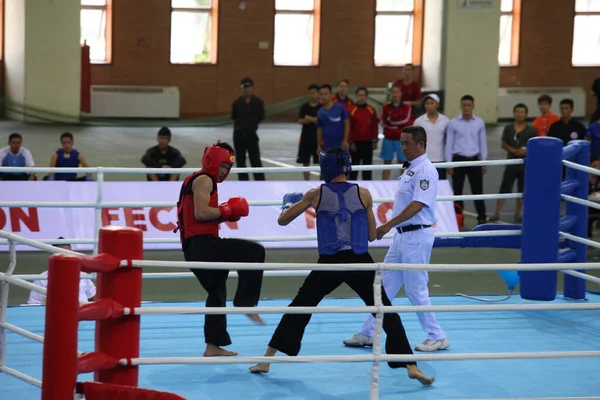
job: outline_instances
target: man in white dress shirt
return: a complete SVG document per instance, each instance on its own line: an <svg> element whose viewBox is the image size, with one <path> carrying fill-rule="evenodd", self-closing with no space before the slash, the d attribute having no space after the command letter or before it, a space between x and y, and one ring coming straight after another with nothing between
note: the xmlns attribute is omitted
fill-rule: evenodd
<svg viewBox="0 0 600 400"><path fill-rule="evenodd" d="M446 129L450 121L448 117L438 111L440 100L437 94L428 94L424 99L424 105L426 113L417 118L413 125L425 128L427 135L427 146L426 153L430 161L434 163L445 161L445 147ZM441 168L437 168L440 180L446 180L446 169Z"/></svg>
<svg viewBox="0 0 600 400"><path fill-rule="evenodd" d="M391 230L395 229L393 241L383 261L387 264L429 264L434 241L434 232L432 225L437 222L435 214L437 201L438 173L426 154L427 142L427 135L423 127L412 126L403 128L401 136L403 152L409 162L399 179L393 207L392 217L388 222L377 229L377 236L379 240ZM414 306L431 305L428 288L429 272L422 270L384 270L382 278L382 284L389 299L393 299L404 284L407 297ZM437 320L433 312L417 312L423 330L427 333L427 339L421 344L416 346L415 351L432 352L449 348L450 344L446 339L446 335ZM373 340L375 320L371 314L365 323L361 331L342 342L349 347L363 347L372 346Z"/></svg>
<svg viewBox="0 0 600 400"><path fill-rule="evenodd" d="M81 279L79 287L79 303L85 303L95 300L96 292L96 285L89 279ZM32 305L46 305L46 296L43 295L37 292L31 291L27 304ZM47 289L48 280L36 280L32 283ZM71 246L68 244L59 244L54 246L71 251ZM44 271L41 275L47 275L49 271ZM64 239L62 236L57 239Z"/></svg>

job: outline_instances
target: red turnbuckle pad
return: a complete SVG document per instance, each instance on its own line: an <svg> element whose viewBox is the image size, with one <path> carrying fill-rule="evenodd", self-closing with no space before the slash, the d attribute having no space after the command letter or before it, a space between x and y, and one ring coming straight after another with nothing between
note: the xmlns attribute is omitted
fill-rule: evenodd
<svg viewBox="0 0 600 400"><path fill-rule="evenodd" d="M98 352L93 352L91 353L86 353L80 356L78 360L78 373L89 373L99 371L114 369L120 366L118 358L110 356L104 353Z"/></svg>
<svg viewBox="0 0 600 400"><path fill-rule="evenodd" d="M121 260L110 254L103 253L96 255L89 255L81 256L81 270L87 273L102 272L111 272L116 270L120 268L120 262Z"/></svg>
<svg viewBox="0 0 600 400"><path fill-rule="evenodd" d="M79 321L94 321L122 318L124 314L124 307L120 304L109 298L105 298L80 306L79 317Z"/></svg>

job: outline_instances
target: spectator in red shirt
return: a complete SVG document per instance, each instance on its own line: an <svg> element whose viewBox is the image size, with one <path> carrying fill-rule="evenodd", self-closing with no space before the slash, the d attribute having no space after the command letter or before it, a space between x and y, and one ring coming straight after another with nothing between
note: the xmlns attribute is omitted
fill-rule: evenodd
<svg viewBox="0 0 600 400"><path fill-rule="evenodd" d="M391 101L383 105L381 117L381 123L383 127L384 138L381 149L380 156L385 164L391 164L394 158L395 153L399 164L407 160L402 151L402 145L400 139L402 129L413 124L414 118L411 106L401 100L402 96L402 88L398 85L394 84L391 89ZM382 180L388 180L390 176L390 170L384 170L382 173Z"/></svg>
<svg viewBox="0 0 600 400"><path fill-rule="evenodd" d="M411 106L413 112L416 112L416 106L420 105L422 101L422 97L421 86L414 79L414 65L410 64L405 64L403 68L404 78L392 83L400 86L402 91L402 101Z"/></svg>
<svg viewBox="0 0 600 400"><path fill-rule="evenodd" d="M345 106L348 112L351 110L355 103L349 96L348 98L349 80L347 79L343 79L338 82L337 91L332 97L332 101L340 103Z"/></svg>
<svg viewBox="0 0 600 400"><path fill-rule="evenodd" d="M366 87L359 87L356 91L356 104L350 109L350 125L349 148L353 165L360 165L362 160L362 165L371 165L373 160L373 150L377 148L378 136L378 120L377 111L371 106L367 104L368 91ZM362 180L372 180L372 171L362 171ZM358 171L350 173L350 179L355 181L358 177Z"/></svg>

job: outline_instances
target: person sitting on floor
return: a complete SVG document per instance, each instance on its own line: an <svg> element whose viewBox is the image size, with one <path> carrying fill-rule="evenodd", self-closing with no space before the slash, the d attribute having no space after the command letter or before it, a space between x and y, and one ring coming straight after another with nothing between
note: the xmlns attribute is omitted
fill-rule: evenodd
<svg viewBox="0 0 600 400"><path fill-rule="evenodd" d="M79 287L79 301L81 305L95 300L96 292L96 285L89 279L81 279ZM46 296L37 292L31 291L27 304L30 305L46 305ZM36 285L47 289L48 283L48 279L44 280L37 280L32 282ZM67 244L56 244L55 247L61 248L67 250L71 250L71 245ZM41 275L47 275L49 271L44 271ZM63 237L59 237L58 240L64 239Z"/></svg>

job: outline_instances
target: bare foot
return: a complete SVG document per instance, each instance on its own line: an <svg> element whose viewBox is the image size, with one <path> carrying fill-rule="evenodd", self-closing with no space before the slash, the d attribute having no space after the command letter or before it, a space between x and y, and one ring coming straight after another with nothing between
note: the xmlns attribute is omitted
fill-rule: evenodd
<svg viewBox="0 0 600 400"><path fill-rule="evenodd" d="M252 321L258 324L263 326L266 325L266 324L262 318L257 314L246 314L247 317Z"/></svg>
<svg viewBox="0 0 600 400"><path fill-rule="evenodd" d="M237 352L233 352L213 345L207 345L207 347L204 353L204 357L210 357L229 356L237 356L238 354Z"/></svg>
<svg viewBox="0 0 600 400"><path fill-rule="evenodd" d="M266 363L260 363L256 365L249 368L250 372L255 373L268 373L270 369L270 364Z"/></svg>
<svg viewBox="0 0 600 400"><path fill-rule="evenodd" d="M433 384L435 380L435 378L433 377L429 377L425 376L423 372L415 365L409 365L408 367L407 365L408 377L411 379L417 379L421 384L425 386L429 386Z"/></svg>

